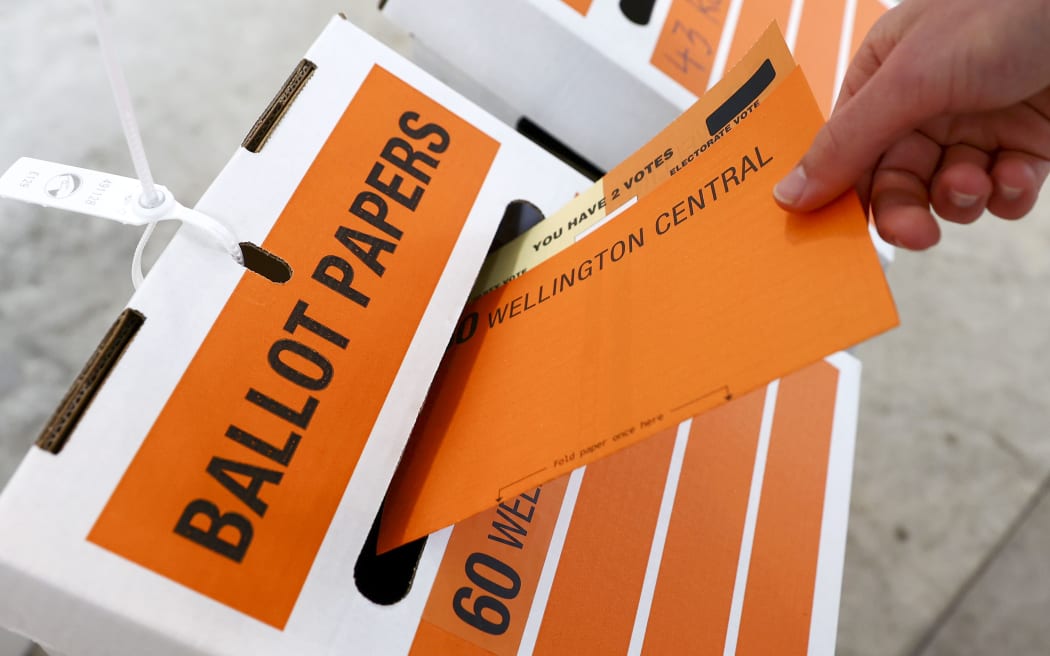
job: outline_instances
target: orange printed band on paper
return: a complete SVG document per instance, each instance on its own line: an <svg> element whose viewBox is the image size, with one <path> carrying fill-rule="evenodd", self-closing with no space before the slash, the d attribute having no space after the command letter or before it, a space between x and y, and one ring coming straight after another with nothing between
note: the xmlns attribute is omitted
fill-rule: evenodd
<svg viewBox="0 0 1050 656"><path fill-rule="evenodd" d="M648 144L612 169L601 179L607 193L609 210L615 210L634 197L642 197L691 165L757 109L760 103L796 66L775 25L770 25L751 51L724 78L722 82L703 96Z"/></svg>
<svg viewBox="0 0 1050 656"><path fill-rule="evenodd" d="M453 523L491 506L499 496L513 495L607 455L812 362L895 326L898 318L856 198L847 195L818 212L804 217L787 214L773 201L772 188L795 165L821 124L821 115L798 68L769 95L754 116L728 132L718 150L672 179L586 238L469 305L413 434L413 448L406 452L390 490L380 536L381 549L388 549Z"/></svg>
<svg viewBox="0 0 1050 656"><path fill-rule="evenodd" d="M497 142L377 65L367 76L262 245L288 262L294 274L283 286L246 272L179 382L88 536L89 541L270 625L284 628L379 412L499 146Z"/></svg>

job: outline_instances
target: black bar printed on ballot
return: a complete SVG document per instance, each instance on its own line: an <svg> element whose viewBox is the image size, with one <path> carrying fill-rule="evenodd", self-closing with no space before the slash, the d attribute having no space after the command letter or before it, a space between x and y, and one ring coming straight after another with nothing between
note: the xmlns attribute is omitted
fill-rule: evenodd
<svg viewBox="0 0 1050 656"><path fill-rule="evenodd" d="M706 123L709 134L713 136L717 133L734 118L750 106L768 87L776 79L776 72L770 60L766 59L749 79L706 119Z"/></svg>

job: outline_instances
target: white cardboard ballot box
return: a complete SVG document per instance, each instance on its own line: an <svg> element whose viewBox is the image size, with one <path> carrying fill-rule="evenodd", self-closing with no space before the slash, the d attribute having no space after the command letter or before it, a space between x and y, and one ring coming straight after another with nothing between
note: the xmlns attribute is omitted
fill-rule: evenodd
<svg viewBox="0 0 1050 656"><path fill-rule="evenodd" d="M238 266L219 248L189 227L177 233L0 497L0 623L60 654L348 654L675 653L701 645L718 653L734 645L760 653L774 645L813 655L833 652L844 549L860 367L853 357L839 353L602 461L546 484L399 551L400 564L373 558L366 546L390 479L475 276L509 204L522 198L550 213L586 186L585 179L340 18L330 23L197 207L286 265L291 278L279 283Z"/></svg>
<svg viewBox="0 0 1050 656"><path fill-rule="evenodd" d="M460 311L508 204L523 197L551 212L586 186L583 178L346 21L335 17L196 207L230 227L240 240L259 245L288 264L292 279L279 284L243 268L193 228L183 228L171 242L45 431L40 448L32 449L0 497L0 622L62 653L314 653L322 645L348 645L361 639L338 635L352 616L378 640L383 622L399 620L353 594L353 569ZM21 180L45 193L47 181L29 172ZM189 435L181 427L189 415L201 429ZM79 192L105 194L107 184Z"/></svg>

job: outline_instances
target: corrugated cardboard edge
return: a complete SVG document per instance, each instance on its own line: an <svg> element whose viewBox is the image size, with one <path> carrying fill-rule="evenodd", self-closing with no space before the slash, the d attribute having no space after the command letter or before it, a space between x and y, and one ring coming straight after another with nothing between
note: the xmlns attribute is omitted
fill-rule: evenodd
<svg viewBox="0 0 1050 656"><path fill-rule="evenodd" d="M121 314L108 331L48 422L36 442L37 447L56 454L60 451L99 389L145 320L144 314L128 307Z"/></svg>
<svg viewBox="0 0 1050 656"><path fill-rule="evenodd" d="M242 142L242 147L253 153L260 152L270 136L309 79L317 68L316 64L304 58L299 63L255 123Z"/></svg>

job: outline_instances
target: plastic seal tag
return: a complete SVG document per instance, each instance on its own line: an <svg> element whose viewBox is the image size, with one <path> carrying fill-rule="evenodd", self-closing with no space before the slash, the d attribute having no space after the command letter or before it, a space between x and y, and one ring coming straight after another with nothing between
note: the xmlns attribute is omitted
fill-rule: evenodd
<svg viewBox="0 0 1050 656"><path fill-rule="evenodd" d="M238 240L224 224L213 218L179 204L167 188L159 185L155 187L161 202L152 208L141 205L142 187L137 179L26 157L17 160L0 178L0 197L102 218L128 225L143 226L165 220L178 220L191 224L213 237L238 263L243 264L243 258Z"/></svg>
<svg viewBox="0 0 1050 656"><path fill-rule="evenodd" d="M27 157L23 157L14 163L0 178L0 196L52 208L81 213L130 225L145 225L168 216L157 216L156 208L135 211L133 204L137 204L141 191L141 184L135 179ZM157 190L165 196L162 206L168 205L167 210L174 209L175 202L171 193L162 186Z"/></svg>

